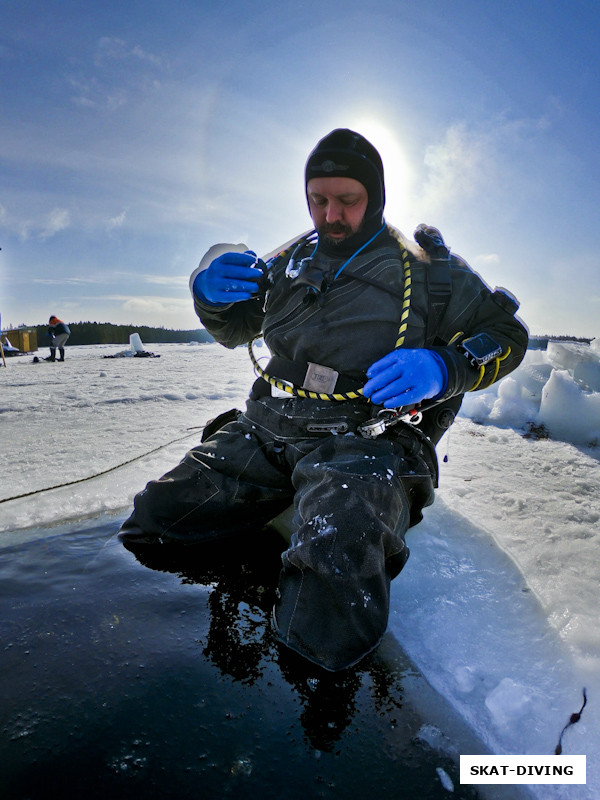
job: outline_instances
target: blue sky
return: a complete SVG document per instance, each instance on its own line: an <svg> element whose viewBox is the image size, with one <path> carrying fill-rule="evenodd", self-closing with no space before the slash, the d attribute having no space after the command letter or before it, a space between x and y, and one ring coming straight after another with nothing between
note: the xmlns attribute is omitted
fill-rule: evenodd
<svg viewBox="0 0 600 800"><path fill-rule="evenodd" d="M310 227L303 186L304 162L314 143L334 127L351 127L367 135L382 154L386 171L387 219L409 235L420 221L439 226L449 245L493 286L507 286L521 301L520 315L532 332L594 337L600 334L599 202L600 196L600 127L598 94L600 17L599 0L380 0L375 4L355 0L231 1L220 4L207 0L103 0L0 0L0 311L3 325L44 324L52 313L67 321L89 320L196 328L187 281L204 252L215 242L244 242L262 254Z"/></svg>

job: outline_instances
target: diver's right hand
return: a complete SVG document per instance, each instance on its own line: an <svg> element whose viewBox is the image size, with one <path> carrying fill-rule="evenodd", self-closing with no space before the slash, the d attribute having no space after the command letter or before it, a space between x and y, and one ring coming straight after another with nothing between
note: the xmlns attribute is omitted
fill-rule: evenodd
<svg viewBox="0 0 600 800"><path fill-rule="evenodd" d="M194 280L193 287L194 294L202 301L212 305L226 305L250 299L259 290L259 282L263 275L263 269L267 267L251 250L244 253L234 252L227 252L212 261L207 269L200 272Z"/></svg>

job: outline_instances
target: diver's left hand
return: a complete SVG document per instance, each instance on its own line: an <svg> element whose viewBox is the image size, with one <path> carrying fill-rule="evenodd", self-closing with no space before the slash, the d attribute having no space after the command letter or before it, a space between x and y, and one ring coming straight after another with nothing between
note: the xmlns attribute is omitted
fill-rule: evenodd
<svg viewBox="0 0 600 800"><path fill-rule="evenodd" d="M399 349L393 351L371 365L367 371L368 380L363 389L363 395L377 405L381 405L387 408L395 408L417 404L424 400L436 397L444 392L448 381L447 369L441 357L433 351L425 349Z"/></svg>

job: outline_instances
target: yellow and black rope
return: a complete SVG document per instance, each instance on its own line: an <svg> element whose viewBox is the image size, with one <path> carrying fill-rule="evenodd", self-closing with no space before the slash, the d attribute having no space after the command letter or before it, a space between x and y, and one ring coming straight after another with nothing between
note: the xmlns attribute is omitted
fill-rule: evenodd
<svg viewBox="0 0 600 800"><path fill-rule="evenodd" d="M345 401L358 399L363 397L362 388L358 387L354 390L348 392L328 394L315 392L296 387L270 375L261 368L253 352L253 342L261 338L260 334L248 343L248 349L251 361L256 372L261 378L271 385L291 395L305 398L332 401ZM403 269L403 278L404 282L402 312L396 345L396 349L403 345L408 324L412 286L412 277L409 257L406 249L399 239Z"/></svg>
<svg viewBox="0 0 600 800"><path fill-rule="evenodd" d="M296 387L270 375L264 370L260 366L254 354L252 346L254 342L262 336L256 336L248 345L248 349L251 361L256 373L264 380L271 385L291 395L305 398L316 399L331 401L344 401L356 399L362 396L362 388L356 390L345 393L336 393L332 394L320 393Z"/></svg>
<svg viewBox="0 0 600 800"><path fill-rule="evenodd" d="M402 310L400 324L398 334L398 338L395 345L395 349L400 348L404 342L408 325L408 319L410 311L411 296L412 290L412 277L409 257L406 249L401 243L401 253L403 268L404 284Z"/></svg>

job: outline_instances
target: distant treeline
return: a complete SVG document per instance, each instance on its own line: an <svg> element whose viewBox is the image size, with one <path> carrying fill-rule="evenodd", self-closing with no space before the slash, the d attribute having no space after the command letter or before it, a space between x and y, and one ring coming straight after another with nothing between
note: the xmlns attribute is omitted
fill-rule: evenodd
<svg viewBox="0 0 600 800"><path fill-rule="evenodd" d="M569 341L587 343L589 344L592 340L592 338L579 337L575 337L571 335L544 335L540 336L536 336L535 338L555 341Z"/></svg>
<svg viewBox="0 0 600 800"><path fill-rule="evenodd" d="M529 338L529 349L538 349L545 350L547 349L548 341L561 341L578 342L590 344L592 340L591 338L580 338L567 335L539 335L533 336L532 334Z"/></svg>
<svg viewBox="0 0 600 800"><path fill-rule="evenodd" d="M214 342L213 338L205 329L185 330L174 330L157 327L126 325L118 325L110 323L87 322L69 323L71 334L68 344L73 345L110 344L128 344L131 333L138 332L143 343L177 343L194 341L199 342ZM568 335L531 335L529 341L529 349L546 349L548 341L565 341L580 342L590 344L592 338L580 338ZM47 335L48 325L36 326L38 346L43 348L48 342Z"/></svg>
<svg viewBox="0 0 600 800"><path fill-rule="evenodd" d="M70 345L83 345L106 344L128 345L130 335L135 332L139 333L143 344L156 343L201 342L211 342L215 341L205 329L187 330L171 330L160 327L125 325L118 325L110 323L86 322L68 323L71 333L68 343ZM47 335L48 325L36 326L38 347L45 347L49 341Z"/></svg>

